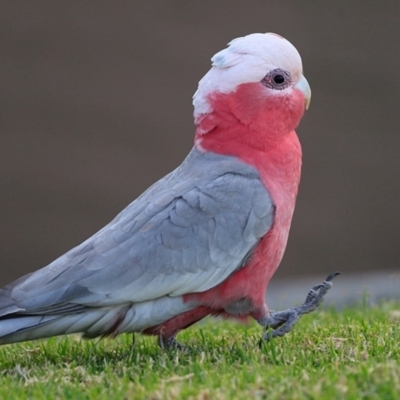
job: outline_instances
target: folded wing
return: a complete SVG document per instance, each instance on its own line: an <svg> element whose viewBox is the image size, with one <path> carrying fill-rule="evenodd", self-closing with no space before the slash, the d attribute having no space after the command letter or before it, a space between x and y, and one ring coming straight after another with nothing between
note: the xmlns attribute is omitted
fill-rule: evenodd
<svg viewBox="0 0 400 400"><path fill-rule="evenodd" d="M141 302L167 296L178 296L188 293L205 291L221 283L247 260L252 250L273 225L274 206L256 170L235 158L209 153L204 154L193 149L181 166L152 186L119 214L116 218L94 235L47 266L12 283L0 290L0 315L21 314L50 314L65 313L88 307L101 307Z"/></svg>

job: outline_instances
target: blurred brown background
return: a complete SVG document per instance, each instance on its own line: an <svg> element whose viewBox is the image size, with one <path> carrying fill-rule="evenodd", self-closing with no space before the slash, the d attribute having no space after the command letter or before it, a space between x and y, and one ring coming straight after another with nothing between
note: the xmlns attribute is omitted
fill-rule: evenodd
<svg viewBox="0 0 400 400"><path fill-rule="evenodd" d="M254 32L273 31L287 37L301 52L306 75L313 90L311 106L298 130L304 149L303 177L288 248L278 276L296 276L317 273L321 276L338 269L343 272L399 269L400 186L400 113L399 109L400 75L400 2L359 0L327 2L309 1L161 1L3 1L0 5L0 283L4 284L24 273L43 266L99 229L147 187L179 164L191 148L194 133L191 99L199 80L209 68L211 56L233 38Z"/></svg>

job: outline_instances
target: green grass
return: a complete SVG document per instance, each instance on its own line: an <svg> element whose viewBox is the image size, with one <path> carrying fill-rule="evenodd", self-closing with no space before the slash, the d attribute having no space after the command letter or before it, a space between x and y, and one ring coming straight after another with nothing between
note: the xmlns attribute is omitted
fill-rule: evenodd
<svg viewBox="0 0 400 400"><path fill-rule="evenodd" d="M191 347L188 352L166 351L158 348L153 338L137 335L134 344L131 335L122 335L115 340L85 341L73 336L0 347L0 399L20 399L211 399L400 399L400 304L385 303L371 308L363 306L338 311L321 309L303 318L289 335L258 347L258 341L262 332L258 325L252 324L245 326L234 322L215 320L208 320L179 334L179 340Z"/></svg>

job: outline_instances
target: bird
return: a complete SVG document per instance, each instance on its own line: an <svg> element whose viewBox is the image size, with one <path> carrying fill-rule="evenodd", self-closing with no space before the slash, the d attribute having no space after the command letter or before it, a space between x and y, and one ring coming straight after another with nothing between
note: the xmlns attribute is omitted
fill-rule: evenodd
<svg viewBox="0 0 400 400"><path fill-rule="evenodd" d="M271 311L264 300L268 284L280 263L286 247L300 180L302 157L301 145L295 131L311 100L311 89L304 75L300 54L288 40L275 33L254 33L232 40L227 47L213 55L211 68L200 81L193 97L195 131L193 147L181 165L154 184L124 209L108 224L92 236L44 267L22 277L0 289L0 345L80 332L84 338L114 337L122 333L141 333L155 336L161 348L186 348L176 339L177 333L208 316L219 316L242 320L254 319L266 330L260 340L268 340L288 333L301 316L316 309L332 285L336 272L311 289L302 305L282 311Z"/></svg>

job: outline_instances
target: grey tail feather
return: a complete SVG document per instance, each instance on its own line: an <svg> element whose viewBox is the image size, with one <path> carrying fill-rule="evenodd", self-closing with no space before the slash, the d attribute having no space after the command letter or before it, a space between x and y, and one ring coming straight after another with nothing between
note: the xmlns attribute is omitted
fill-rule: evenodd
<svg viewBox="0 0 400 400"><path fill-rule="evenodd" d="M75 333L84 333L85 337L92 338L99 336L117 335L118 327L125 317L126 311L125 307L105 308L93 308L82 312L65 314L45 315L29 315L13 314L0 318L0 345L32 340Z"/></svg>

